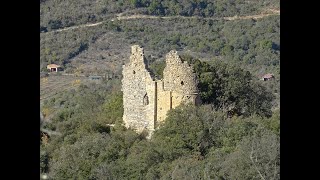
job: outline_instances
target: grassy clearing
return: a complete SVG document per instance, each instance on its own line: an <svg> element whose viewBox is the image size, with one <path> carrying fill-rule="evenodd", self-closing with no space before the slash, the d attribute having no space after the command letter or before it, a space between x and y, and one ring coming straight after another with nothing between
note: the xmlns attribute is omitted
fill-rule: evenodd
<svg viewBox="0 0 320 180"><path fill-rule="evenodd" d="M47 77L45 77L40 79L40 102L41 102L46 99L64 91L72 89L76 89L81 83L86 82L87 79L85 77L81 77L60 75L61 76L55 75L51 75Z"/></svg>

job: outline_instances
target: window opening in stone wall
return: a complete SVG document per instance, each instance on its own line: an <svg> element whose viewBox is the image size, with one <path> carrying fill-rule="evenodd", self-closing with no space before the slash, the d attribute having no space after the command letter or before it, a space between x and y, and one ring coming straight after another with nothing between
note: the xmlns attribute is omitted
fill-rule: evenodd
<svg viewBox="0 0 320 180"><path fill-rule="evenodd" d="M133 69L133 74L135 74L136 73Z"/></svg>
<svg viewBox="0 0 320 180"><path fill-rule="evenodd" d="M184 85L184 83L185 82L181 81L181 85Z"/></svg>
<svg viewBox="0 0 320 180"><path fill-rule="evenodd" d="M148 95L146 93L143 99L143 105L148 105L149 104Z"/></svg>

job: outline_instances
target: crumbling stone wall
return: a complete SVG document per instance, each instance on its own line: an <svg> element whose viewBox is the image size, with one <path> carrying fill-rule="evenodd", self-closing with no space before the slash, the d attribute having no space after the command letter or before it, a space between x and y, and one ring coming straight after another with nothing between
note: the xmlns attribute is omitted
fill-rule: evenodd
<svg viewBox="0 0 320 180"><path fill-rule="evenodd" d="M198 95L197 83L198 83L196 75L194 72L193 67L188 65L187 61L182 62L176 51L170 51L166 56L166 66L163 73L164 87L165 91L171 91L172 93L172 108L174 108L182 103L182 102L187 103L195 103L195 99Z"/></svg>
<svg viewBox="0 0 320 180"><path fill-rule="evenodd" d="M126 65L123 66L123 77L122 81L123 101L124 112L123 119L126 127L129 128L130 127L140 132L144 129L148 129L153 130L154 126L154 117L153 119L155 108L154 110L155 102L155 83L150 75L149 71L147 69L142 47L137 46L132 46L132 53L130 57L130 62Z"/></svg>
<svg viewBox="0 0 320 180"><path fill-rule="evenodd" d="M170 91L166 91L164 88L164 84L163 80L158 80L157 83L157 103L156 107L157 106L156 110L157 114L156 119L156 126L160 125L159 124L165 120L167 112L172 108L172 92Z"/></svg>
<svg viewBox="0 0 320 180"><path fill-rule="evenodd" d="M164 78L161 80L156 80L150 75L144 55L143 48L137 45L133 45L131 51L130 62L123 66L123 75L122 84L124 112L123 119L126 127L135 129L139 132L145 129L151 134L158 125L165 120L167 112L171 109L176 107L182 103L189 103L196 104L200 103L199 100L197 85L197 79L192 67L186 61L182 62L176 51L170 51L166 56L166 66L163 73Z"/></svg>

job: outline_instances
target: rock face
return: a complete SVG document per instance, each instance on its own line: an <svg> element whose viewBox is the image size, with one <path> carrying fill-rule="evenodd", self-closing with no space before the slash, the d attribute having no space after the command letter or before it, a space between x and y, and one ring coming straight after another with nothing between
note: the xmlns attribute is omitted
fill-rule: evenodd
<svg viewBox="0 0 320 180"><path fill-rule="evenodd" d="M150 75L144 55L143 48L137 45L133 45L131 51L130 62L123 66L123 77L122 81L123 101L124 110L123 119L126 127L134 129L139 133L146 129L149 133L150 138L152 133L159 124L165 120L168 110L172 109L183 103L191 103L195 105L200 103L197 86L197 79L192 67L190 67L186 61L182 62L176 51L170 51L166 56L166 66L163 73L163 79L159 80L156 80Z"/></svg>

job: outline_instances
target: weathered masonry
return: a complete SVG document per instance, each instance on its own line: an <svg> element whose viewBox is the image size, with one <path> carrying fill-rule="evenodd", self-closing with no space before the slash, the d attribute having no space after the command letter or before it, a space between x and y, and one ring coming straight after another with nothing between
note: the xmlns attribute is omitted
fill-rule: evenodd
<svg viewBox="0 0 320 180"><path fill-rule="evenodd" d="M122 81L123 101L124 110L123 119L126 127L135 129L137 132L141 132L145 129L151 134L159 124L165 120L167 111L176 107L182 103L189 103L196 104L200 103L198 93L196 76L191 66L186 61L182 62L176 51L170 51L166 56L166 66L163 73L163 79L157 80L150 75L144 55L143 48L137 45L131 46L132 50L129 63L123 66L123 77Z"/></svg>

